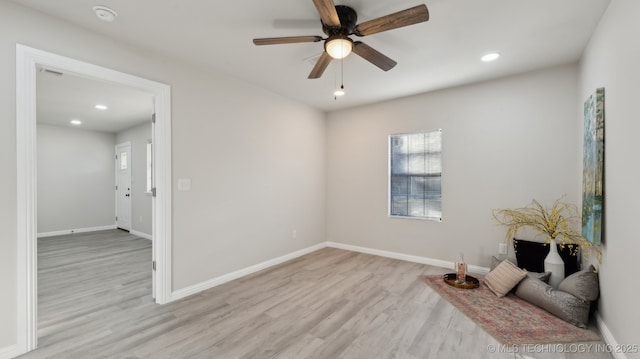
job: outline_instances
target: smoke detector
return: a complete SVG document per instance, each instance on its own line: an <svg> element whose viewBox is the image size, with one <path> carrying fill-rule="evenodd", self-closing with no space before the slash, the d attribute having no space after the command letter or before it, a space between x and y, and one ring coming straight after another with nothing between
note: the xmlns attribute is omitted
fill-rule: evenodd
<svg viewBox="0 0 640 359"><path fill-rule="evenodd" d="M97 17L102 20L108 22L113 22L117 16L117 13L113 10L107 7L103 6L94 6L93 9Z"/></svg>

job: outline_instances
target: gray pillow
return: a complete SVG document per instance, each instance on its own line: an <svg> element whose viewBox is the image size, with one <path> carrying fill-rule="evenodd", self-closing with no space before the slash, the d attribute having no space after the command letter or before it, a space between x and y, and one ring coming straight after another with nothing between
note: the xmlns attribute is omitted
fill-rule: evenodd
<svg viewBox="0 0 640 359"><path fill-rule="evenodd" d="M562 281L560 283L558 289L571 294L585 301L593 301L597 299L599 294L599 288L598 273L596 273L593 264L588 269L577 272L567 277Z"/></svg>
<svg viewBox="0 0 640 359"><path fill-rule="evenodd" d="M544 282L544 283L548 283L551 275L551 272L545 272L541 273L531 272L527 271L527 275L534 278L538 279ZM491 271L504 260L499 259L494 256L492 256L491 266L490 267L490 271ZM506 258L508 259L503 259L509 261L513 263L513 264L517 264L512 259Z"/></svg>
<svg viewBox="0 0 640 359"><path fill-rule="evenodd" d="M527 277L521 281L516 290L515 295L531 303L572 324L582 328L587 328L589 317L590 302L581 299L569 293L560 290L556 290L547 284L535 278Z"/></svg>

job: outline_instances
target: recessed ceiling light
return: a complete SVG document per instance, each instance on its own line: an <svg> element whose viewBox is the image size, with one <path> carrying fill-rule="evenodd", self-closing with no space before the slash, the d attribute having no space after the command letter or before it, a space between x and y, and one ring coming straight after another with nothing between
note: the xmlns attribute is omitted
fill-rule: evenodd
<svg viewBox="0 0 640 359"><path fill-rule="evenodd" d="M500 53L496 52L492 52L494 53L488 53L481 57L481 61L486 62L491 62L496 60L500 57Z"/></svg>
<svg viewBox="0 0 640 359"><path fill-rule="evenodd" d="M75 119L73 120L72 120L69 122L73 125L78 126L82 124L82 121Z"/></svg>
<svg viewBox="0 0 640 359"><path fill-rule="evenodd" d="M102 20L108 22L113 22L117 16L117 13L113 10L107 7L103 6L94 6L93 9L97 17Z"/></svg>
<svg viewBox="0 0 640 359"><path fill-rule="evenodd" d="M106 110L109 108L105 105L100 104L96 104L95 107L95 109L102 110Z"/></svg>

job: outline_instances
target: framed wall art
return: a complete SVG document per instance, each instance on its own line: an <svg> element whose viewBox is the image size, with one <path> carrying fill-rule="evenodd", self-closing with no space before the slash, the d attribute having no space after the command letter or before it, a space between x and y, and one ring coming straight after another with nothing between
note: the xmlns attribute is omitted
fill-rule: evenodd
<svg viewBox="0 0 640 359"><path fill-rule="evenodd" d="M604 104L604 88L599 88L584 102L584 132L583 173L582 202L582 236L592 243L597 245L601 245L602 227L602 220L604 200L604 121L605 117Z"/></svg>

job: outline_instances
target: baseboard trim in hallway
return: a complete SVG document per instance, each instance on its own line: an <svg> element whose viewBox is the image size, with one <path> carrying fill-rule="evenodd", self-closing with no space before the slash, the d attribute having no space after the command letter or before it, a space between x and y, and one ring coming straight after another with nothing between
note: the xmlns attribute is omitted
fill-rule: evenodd
<svg viewBox="0 0 640 359"><path fill-rule="evenodd" d="M107 230L115 229L117 228L115 224L111 225L94 227L71 229L55 231L38 233L36 238L42 238L55 236L66 235L76 233L80 233L93 232Z"/></svg>
<svg viewBox="0 0 640 359"><path fill-rule="evenodd" d="M149 240L153 240L152 235L142 232L132 229L129 232L134 235L141 238Z"/></svg>

